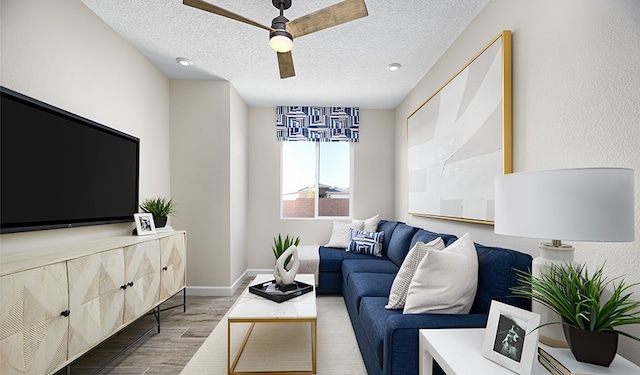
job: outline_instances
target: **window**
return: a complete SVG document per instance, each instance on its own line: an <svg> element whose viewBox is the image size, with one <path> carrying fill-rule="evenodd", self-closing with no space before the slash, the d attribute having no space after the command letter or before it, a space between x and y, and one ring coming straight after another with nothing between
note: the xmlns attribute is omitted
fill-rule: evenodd
<svg viewBox="0 0 640 375"><path fill-rule="evenodd" d="M282 142L282 200L282 218L346 217L350 216L350 197L351 143L345 142Z"/></svg>

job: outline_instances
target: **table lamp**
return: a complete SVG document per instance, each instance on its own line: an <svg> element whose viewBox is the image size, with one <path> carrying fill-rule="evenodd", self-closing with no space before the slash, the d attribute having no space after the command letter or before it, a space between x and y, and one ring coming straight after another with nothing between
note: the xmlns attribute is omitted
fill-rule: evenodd
<svg viewBox="0 0 640 375"><path fill-rule="evenodd" d="M634 170L625 168L577 168L515 173L495 177L495 233L514 236L548 239L552 242L540 243L540 256L533 259L531 272L537 278L550 262L572 262L574 258L574 248L570 245L562 244L562 240L594 242L627 242L634 241L635 232L634 223ZM557 347L567 347L561 324L553 324L540 328L539 341L547 345ZM541 315L541 324L561 321L561 317L540 303L532 301L532 311Z"/></svg>

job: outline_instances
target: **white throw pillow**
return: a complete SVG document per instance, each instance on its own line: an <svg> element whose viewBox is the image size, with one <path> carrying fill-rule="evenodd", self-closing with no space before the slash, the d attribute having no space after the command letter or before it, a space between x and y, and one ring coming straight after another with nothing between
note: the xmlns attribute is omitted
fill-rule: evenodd
<svg viewBox="0 0 640 375"><path fill-rule="evenodd" d="M475 246L468 233L467 233L445 249L440 251L429 249L419 264L408 290L403 313L427 313L467 314L471 309L477 289L478 260Z"/></svg>
<svg viewBox="0 0 640 375"><path fill-rule="evenodd" d="M348 247L351 240L350 227L358 230L362 230L364 226L364 221L359 221L350 223L348 222L342 222L338 220L333 220L333 226L332 233L329 242L324 246L330 247L346 249Z"/></svg>
<svg viewBox="0 0 640 375"><path fill-rule="evenodd" d="M353 218L352 223L363 222L364 226L362 230L368 232L377 232L378 222L379 224L380 218L379 220L379 215L376 215L372 217L367 219L361 220Z"/></svg>
<svg viewBox="0 0 640 375"><path fill-rule="evenodd" d="M422 242L417 242L407 255L404 260L393 282L389 296L388 304L384 307L387 309L400 309L404 307L408 290L412 279L420 262L426 254L429 249L441 250L445 249L445 245L441 237L438 238L426 244Z"/></svg>

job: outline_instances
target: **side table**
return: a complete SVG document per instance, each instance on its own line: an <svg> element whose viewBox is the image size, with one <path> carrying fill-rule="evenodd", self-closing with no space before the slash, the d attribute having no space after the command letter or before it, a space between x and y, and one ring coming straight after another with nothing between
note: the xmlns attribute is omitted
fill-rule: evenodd
<svg viewBox="0 0 640 375"><path fill-rule="evenodd" d="M448 375L477 375L481 374L492 375L514 375L512 371L482 356L481 352L485 331L484 327L477 329L424 329L419 331L419 374L424 375L433 375L433 360L435 360ZM602 375L611 374L622 375L640 374L640 368L618 354L609 368L577 362L572 356L569 349L561 349L553 348L554 356L571 369L578 366L580 371L595 375ZM549 375L550 373L538 362L536 353L531 375ZM549 349L546 345L538 343L544 350ZM564 351L568 352L561 357L556 355Z"/></svg>

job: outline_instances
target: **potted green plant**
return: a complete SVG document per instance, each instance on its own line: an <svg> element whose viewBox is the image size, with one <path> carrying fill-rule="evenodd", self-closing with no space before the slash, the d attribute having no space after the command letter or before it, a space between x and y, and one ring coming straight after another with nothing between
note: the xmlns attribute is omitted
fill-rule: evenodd
<svg viewBox="0 0 640 375"><path fill-rule="evenodd" d="M139 207L145 212L153 214L154 223L156 228L160 228L166 225L168 216L175 213L175 203L170 199L159 197L146 199L141 203Z"/></svg>
<svg viewBox="0 0 640 375"><path fill-rule="evenodd" d="M518 271L520 285L511 289L514 294L527 297L540 303L554 311L562 318L562 322L554 322L546 324L562 324L566 339L575 358L579 361L605 366L609 366L613 360L617 351L618 335L624 335L640 342L639 338L616 328L624 325L640 324L640 302L631 300L630 288L638 284L625 284L624 280L615 283L620 277L609 279L603 274L604 264L591 274L584 264L564 263L550 263L538 278L529 272ZM605 301L603 295L610 284L613 288L611 297Z"/></svg>
<svg viewBox="0 0 640 375"><path fill-rule="evenodd" d="M294 238L287 235L283 239L280 233L278 236L273 238L274 242L272 246L273 253L276 261L291 245L298 246L300 239L299 237ZM290 255L285 261L284 266L288 269L287 267L291 259Z"/></svg>
<svg viewBox="0 0 640 375"><path fill-rule="evenodd" d="M284 240L280 234L276 237L274 237L274 243L272 246L272 250L276 260L273 274L276 282L281 290L287 290L286 286L291 286L295 289L295 285L293 282L299 267L299 262L297 249L296 247L300 241L299 237L294 238L286 235Z"/></svg>

